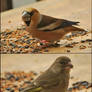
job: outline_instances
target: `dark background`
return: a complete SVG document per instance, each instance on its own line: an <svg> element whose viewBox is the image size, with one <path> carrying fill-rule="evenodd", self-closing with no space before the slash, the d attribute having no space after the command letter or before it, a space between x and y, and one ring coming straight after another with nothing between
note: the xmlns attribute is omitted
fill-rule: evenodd
<svg viewBox="0 0 92 92"><path fill-rule="evenodd" d="M1 7L0 8L1 12L4 11L15 8L20 7L24 5L30 4L38 1L42 1L40 0L0 0Z"/></svg>

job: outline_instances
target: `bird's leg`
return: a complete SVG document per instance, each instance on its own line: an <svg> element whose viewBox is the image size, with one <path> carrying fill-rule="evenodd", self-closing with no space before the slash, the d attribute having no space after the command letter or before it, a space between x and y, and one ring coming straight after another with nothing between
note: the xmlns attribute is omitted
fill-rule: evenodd
<svg viewBox="0 0 92 92"><path fill-rule="evenodd" d="M49 42L45 40L41 40L40 43L42 43L44 45L49 43Z"/></svg>
<svg viewBox="0 0 92 92"><path fill-rule="evenodd" d="M58 42L56 41L51 41L41 40L40 43L40 47L42 48L51 47L55 47L59 46Z"/></svg>
<svg viewBox="0 0 92 92"><path fill-rule="evenodd" d="M38 46L40 49L48 47L48 44L51 43L45 40L40 40L40 43L38 43Z"/></svg>
<svg viewBox="0 0 92 92"><path fill-rule="evenodd" d="M38 42L38 46L41 48L52 47L56 47L61 45L58 43L60 41L51 41L41 40L39 44Z"/></svg>
<svg viewBox="0 0 92 92"><path fill-rule="evenodd" d="M46 43L46 46L49 47L56 47L61 45L58 43L59 41L50 41Z"/></svg>

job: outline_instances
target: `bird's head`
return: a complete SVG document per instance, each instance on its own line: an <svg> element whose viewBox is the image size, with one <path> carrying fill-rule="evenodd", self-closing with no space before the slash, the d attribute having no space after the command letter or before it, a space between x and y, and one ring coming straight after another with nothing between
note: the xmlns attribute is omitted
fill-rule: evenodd
<svg viewBox="0 0 92 92"><path fill-rule="evenodd" d="M39 11L34 8L26 8L22 13L22 19L26 26L30 26L31 22L35 22L34 23L39 21L40 14Z"/></svg>
<svg viewBox="0 0 92 92"><path fill-rule="evenodd" d="M57 70L55 71L69 71L72 67L73 69L73 64L72 66L71 62L70 58L69 58L65 56L60 56L62 57L58 57L55 61L55 64L54 62L53 67L57 67Z"/></svg>

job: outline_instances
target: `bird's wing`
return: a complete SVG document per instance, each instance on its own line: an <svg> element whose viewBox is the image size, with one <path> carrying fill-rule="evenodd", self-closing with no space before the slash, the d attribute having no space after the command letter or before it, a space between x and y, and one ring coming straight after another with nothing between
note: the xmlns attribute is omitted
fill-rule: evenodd
<svg viewBox="0 0 92 92"><path fill-rule="evenodd" d="M32 82L32 84L23 90L19 92L42 92L43 89L47 89L52 88L57 86L62 82L64 81L59 79L61 79L61 75L60 77L61 73L59 73L55 74L51 69L49 69L43 73L36 79ZM57 76L58 76L58 77L57 78Z"/></svg>
<svg viewBox="0 0 92 92"><path fill-rule="evenodd" d="M61 75L59 74L61 73L57 74L54 74L52 71L48 70L45 72L37 78L34 82L36 82L36 84L44 88L48 88L57 87L55 86L59 85L60 81L61 83L60 77L56 77Z"/></svg>
<svg viewBox="0 0 92 92"><path fill-rule="evenodd" d="M54 74L50 71L49 72L47 71L45 72L41 75L35 80L33 82L31 85L25 88L21 91L19 92L41 92L42 90L46 88L46 89L50 88L55 87L59 84L60 80L55 76L58 76ZM55 78L56 77L56 80Z"/></svg>
<svg viewBox="0 0 92 92"><path fill-rule="evenodd" d="M41 20L37 27L38 28L42 28L47 26L57 21L57 19L56 18L44 15L41 15Z"/></svg>
<svg viewBox="0 0 92 92"><path fill-rule="evenodd" d="M38 30L42 30L48 32L49 31L53 31L66 27L74 25L78 25L79 22L70 21L63 19L57 19L52 17L46 16L44 15L41 22L38 24Z"/></svg>

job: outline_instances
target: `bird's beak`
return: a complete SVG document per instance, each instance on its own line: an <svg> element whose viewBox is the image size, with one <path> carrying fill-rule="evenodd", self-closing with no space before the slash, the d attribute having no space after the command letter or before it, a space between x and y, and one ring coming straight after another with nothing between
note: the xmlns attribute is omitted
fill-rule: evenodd
<svg viewBox="0 0 92 92"><path fill-rule="evenodd" d="M22 18L26 25L29 26L31 22L31 17L29 12L24 11L22 14Z"/></svg>
<svg viewBox="0 0 92 92"><path fill-rule="evenodd" d="M73 66L70 61L65 68L67 70L73 68Z"/></svg>
<svg viewBox="0 0 92 92"><path fill-rule="evenodd" d="M25 21L26 25L29 26L31 22L32 21Z"/></svg>

